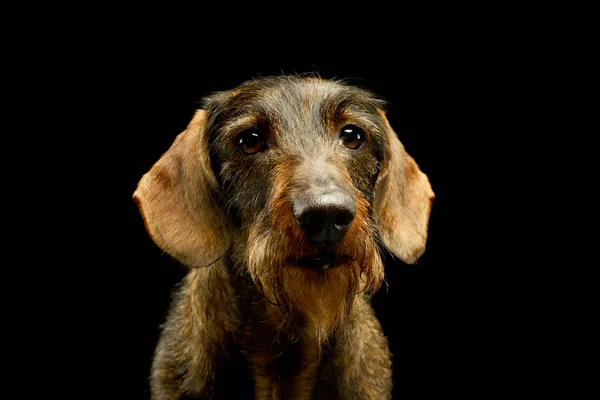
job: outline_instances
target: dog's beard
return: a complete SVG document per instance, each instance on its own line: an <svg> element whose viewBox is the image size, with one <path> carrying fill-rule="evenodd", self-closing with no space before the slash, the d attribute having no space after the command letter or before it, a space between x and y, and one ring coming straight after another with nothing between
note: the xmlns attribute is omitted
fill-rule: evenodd
<svg viewBox="0 0 600 400"><path fill-rule="evenodd" d="M344 323L349 314L352 303L356 295L363 290L360 279L360 268L354 260L347 264L338 266L334 269L325 271L314 271L286 265L282 266L279 275L275 278L273 287L269 288L276 299L279 309L283 309L286 317L292 316L291 320L294 321L294 326L297 330L300 325L320 343L327 339L336 327Z"/></svg>
<svg viewBox="0 0 600 400"><path fill-rule="evenodd" d="M335 329L346 321L350 314L351 307L357 296L363 293L368 295L378 289L383 278L383 266L377 245L373 239L373 227L367 222L359 223L360 220L355 222L344 240L330 247L339 258L339 263L329 269L309 269L301 267L297 263L300 258L307 255L314 255L317 250L308 242L294 225L280 225L278 230L263 229L267 224L256 224L248 228L248 243L245 254L245 264L254 283L263 293L267 302L267 313L280 329L294 335L308 334L317 339L319 344L323 343Z"/></svg>

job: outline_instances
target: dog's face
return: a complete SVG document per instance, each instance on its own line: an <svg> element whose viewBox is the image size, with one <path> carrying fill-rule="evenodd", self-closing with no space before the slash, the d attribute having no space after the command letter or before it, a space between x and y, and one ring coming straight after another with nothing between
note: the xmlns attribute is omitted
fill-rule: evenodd
<svg viewBox="0 0 600 400"><path fill-rule="evenodd" d="M316 78L270 77L248 82L233 90L216 94L206 99L203 107L170 149L142 180L135 195L150 233L160 247L190 267L206 266L228 253L229 260L238 270L249 273L255 284L289 314L301 309L306 319L329 322L321 327L324 334L346 314L356 293L365 290L375 290L384 278L379 243L407 262L414 262L424 249L430 208L433 195L427 179L403 148L385 117L382 101L368 91L336 82Z"/></svg>

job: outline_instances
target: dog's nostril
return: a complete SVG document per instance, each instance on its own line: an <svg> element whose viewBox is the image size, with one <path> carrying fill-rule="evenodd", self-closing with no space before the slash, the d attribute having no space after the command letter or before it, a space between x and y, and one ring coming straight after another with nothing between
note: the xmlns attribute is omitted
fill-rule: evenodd
<svg viewBox="0 0 600 400"><path fill-rule="evenodd" d="M351 224L354 218L354 213L344 210L342 210L335 220L335 225L343 226Z"/></svg>
<svg viewBox="0 0 600 400"><path fill-rule="evenodd" d="M355 206L353 200L347 195L339 193L316 196L301 199L295 202L294 207L294 213L298 221L308 238L316 242L336 242L342 240L351 226L355 213Z"/></svg>
<svg viewBox="0 0 600 400"><path fill-rule="evenodd" d="M315 231L322 230L325 226L325 216L319 211L312 210L303 214L300 219L300 223L302 227L306 230L311 231Z"/></svg>

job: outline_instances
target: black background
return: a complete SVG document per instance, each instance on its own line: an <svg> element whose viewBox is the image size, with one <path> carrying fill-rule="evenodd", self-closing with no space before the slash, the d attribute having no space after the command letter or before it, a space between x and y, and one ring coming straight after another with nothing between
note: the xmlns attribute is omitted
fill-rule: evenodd
<svg viewBox="0 0 600 400"><path fill-rule="evenodd" d="M527 133L521 119L534 89L534 69L524 48L508 48L502 37L438 32L424 42L421 31L392 37L386 42L351 43L347 48L331 45L317 56L308 43L268 45L259 40L215 43L200 32L182 43L175 37L123 35L69 68L80 73L78 93L68 100L75 110L71 124L77 130L76 151L64 179L78 192L70 201L79 226L71 234L75 249L65 262L77 264L61 297L60 309L76 327L60 339L76 352L69 378L82 388L82 397L101 395L107 398L149 399L148 378L152 356L173 289L187 270L167 256L150 240L132 196L138 181L185 128L203 96L219 90L227 90L254 76L287 73L318 72L323 78L343 78L374 91L389 102L388 117L403 144L429 178L436 196L431 215L427 250L415 266L389 259L386 268L387 284L372 299L393 353L394 398L417 399L452 395L475 398L522 393L523 384L530 388L557 384L538 373L550 356L542 351L545 339L534 327L541 314L539 303L530 298L532 264L525 253L516 257L518 234L511 208L513 194L520 189L511 164L516 163Z"/></svg>
<svg viewBox="0 0 600 400"><path fill-rule="evenodd" d="M315 71L365 86L389 101L388 117L404 145L430 179L436 196L431 216L427 250L417 265L409 266L388 259L387 284L372 300L394 355L394 398L424 399L454 396L467 399L557 396L574 399L597 379L595 366L597 279L587 276L597 270L594 220L597 146L589 141L596 136L595 68L594 13L578 5L570 9L563 4L420 4L398 3L390 10L378 3L294 3L261 7L258 3L203 2L175 11L158 2L127 8L125 4L25 5L7 10L3 45L3 213L2 316L4 387L11 398L148 399L148 377L152 355L174 287L186 270L161 252L150 239L131 197L139 180L187 125L201 97L215 90L225 90L257 75Z"/></svg>

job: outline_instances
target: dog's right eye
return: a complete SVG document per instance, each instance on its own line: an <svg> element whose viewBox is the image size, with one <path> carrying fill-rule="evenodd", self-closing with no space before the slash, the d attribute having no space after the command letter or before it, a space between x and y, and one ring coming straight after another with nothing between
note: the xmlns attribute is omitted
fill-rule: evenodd
<svg viewBox="0 0 600 400"><path fill-rule="evenodd" d="M236 142L239 149L243 154L249 155L257 153L264 150L266 148L266 144L263 133L257 129L253 128L251 129L247 129L239 133L236 138Z"/></svg>

